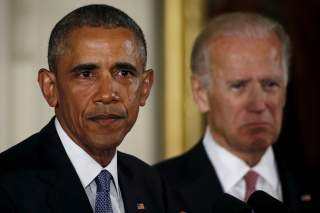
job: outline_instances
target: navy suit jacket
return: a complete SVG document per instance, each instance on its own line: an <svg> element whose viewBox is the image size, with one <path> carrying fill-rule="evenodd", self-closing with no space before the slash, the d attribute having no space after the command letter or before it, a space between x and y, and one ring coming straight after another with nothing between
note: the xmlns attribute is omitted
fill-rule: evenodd
<svg viewBox="0 0 320 213"><path fill-rule="evenodd" d="M215 170L208 157L205 151L202 141L201 141L190 150L180 156L164 161L154 166L158 169L167 185L169 196L169 206L170 212L204 213L209 213L213 212L213 208L217 199L223 194L223 190ZM282 190L284 203L292 209L298 212L306 212L303 210L311 208L309 203L303 202L302 196L306 194L306 191L303 187L300 180L291 173L277 155L276 155L278 170L282 186Z"/></svg>
<svg viewBox="0 0 320 213"><path fill-rule="evenodd" d="M84 189L76 172L64 149L54 126L54 119L52 119L49 124L40 131L19 144L0 154L0 212L7 213L19 212L28 213L65 213L69 212L86 213L91 213L93 212ZM118 167L119 183L124 203L126 213L141 212L160 213L165 212L165 200L163 184L158 174L149 166L140 160L130 155L118 152Z"/></svg>

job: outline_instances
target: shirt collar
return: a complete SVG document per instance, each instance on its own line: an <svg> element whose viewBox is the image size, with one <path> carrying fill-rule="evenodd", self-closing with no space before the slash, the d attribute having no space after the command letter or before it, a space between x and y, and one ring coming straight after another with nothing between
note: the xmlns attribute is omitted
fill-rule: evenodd
<svg viewBox="0 0 320 213"><path fill-rule="evenodd" d="M208 127L203 140L203 145L211 163L213 165L224 190L225 191L229 190L242 179L245 174L251 169L255 171L271 185L273 189L276 189L279 182L276 169L276 165L275 161L274 154L271 147L268 148L263 156L257 165L251 168L242 160L224 148L215 141L212 136Z"/></svg>
<svg viewBox="0 0 320 213"><path fill-rule="evenodd" d="M279 183L279 179L277 170L276 163L273 150L272 151L271 145L266 151L257 165L251 169L258 173L261 177L265 179L266 182L270 184L273 189L276 190L277 186Z"/></svg>
<svg viewBox="0 0 320 213"><path fill-rule="evenodd" d="M59 122L57 118L55 120L55 126L60 139L67 154L78 175L83 186L85 188L92 182L101 171L101 170L105 169L110 172L113 178L114 184L118 194L120 193L118 181L117 162L117 151L108 165L104 168L98 163L86 152L69 137L63 129Z"/></svg>

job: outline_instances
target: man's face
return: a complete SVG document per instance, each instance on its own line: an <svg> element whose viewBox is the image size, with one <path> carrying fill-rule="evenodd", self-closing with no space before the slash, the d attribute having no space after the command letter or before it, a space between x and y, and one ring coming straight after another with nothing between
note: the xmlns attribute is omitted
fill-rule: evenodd
<svg viewBox="0 0 320 213"><path fill-rule="evenodd" d="M50 105L55 107L56 115L63 128L70 137L79 145L88 152L92 153L109 150L114 150L121 142L136 120L140 106L144 105L151 88L153 80L153 74L152 70L144 71L143 62L140 56L139 48L133 33L125 28L112 28L114 29L87 27L83 27L71 31L68 37L68 41L63 51L63 54L57 58L57 71L55 75L48 73L53 80L52 92L47 99Z"/></svg>
<svg viewBox="0 0 320 213"><path fill-rule="evenodd" d="M244 153L264 152L266 148L276 140L279 134L281 126L283 109L285 103L286 85L284 81L284 71L281 65L281 58L280 43L275 35L270 35L263 38L226 37L210 42L208 46L208 58L211 62L209 65L209 84L204 93L204 101L200 108L203 112L207 112L208 123L212 134L216 141L224 147L233 152Z"/></svg>

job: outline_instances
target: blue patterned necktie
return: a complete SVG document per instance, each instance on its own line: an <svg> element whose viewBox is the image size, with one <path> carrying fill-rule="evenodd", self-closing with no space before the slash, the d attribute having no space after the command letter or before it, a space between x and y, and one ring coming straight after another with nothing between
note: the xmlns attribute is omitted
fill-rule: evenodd
<svg viewBox="0 0 320 213"><path fill-rule="evenodd" d="M102 170L99 175L95 178L95 180L97 187L96 199L95 208L95 213L112 213L112 206L110 196L110 184L112 176L111 175L107 170Z"/></svg>

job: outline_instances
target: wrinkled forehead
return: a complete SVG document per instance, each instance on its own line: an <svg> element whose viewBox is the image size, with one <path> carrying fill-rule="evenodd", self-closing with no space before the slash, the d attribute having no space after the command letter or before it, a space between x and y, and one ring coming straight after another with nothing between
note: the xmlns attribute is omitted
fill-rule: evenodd
<svg viewBox="0 0 320 213"><path fill-rule="evenodd" d="M236 61L237 59L242 60L244 58L248 60L254 60L261 59L263 60L268 59L276 61L280 63L282 62L282 47L279 38L274 34L269 34L261 37L243 36L225 36L215 37L209 40L205 48L205 53L208 65L213 64L217 62L217 60L229 60ZM256 56L258 57L252 57L251 55Z"/></svg>
<svg viewBox="0 0 320 213"><path fill-rule="evenodd" d="M275 51L281 52L281 42L277 34L273 32L268 32L270 33L254 35L248 34L222 34L217 36L209 37L205 45L206 49L211 51L215 51L215 49L224 48L232 48L232 47L237 45L237 44L246 46L246 44L257 43L262 43L270 45L268 46L273 46Z"/></svg>
<svg viewBox="0 0 320 213"><path fill-rule="evenodd" d="M273 72L276 74L282 75L284 71L282 65L281 60L282 62L281 46L280 41L273 35L262 37L250 37L228 36L221 37L217 39L213 39L207 46L207 65L210 71L214 73L223 70L223 72L230 71L235 71L239 72L241 70L248 72L255 69L258 74L259 70L264 70L266 74L268 70L271 74Z"/></svg>

